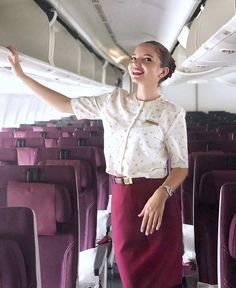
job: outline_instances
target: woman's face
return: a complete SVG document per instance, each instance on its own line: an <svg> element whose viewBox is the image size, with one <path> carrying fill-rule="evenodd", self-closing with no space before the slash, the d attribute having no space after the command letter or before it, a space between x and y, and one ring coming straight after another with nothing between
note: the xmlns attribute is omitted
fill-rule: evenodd
<svg viewBox="0 0 236 288"><path fill-rule="evenodd" d="M138 84L152 84L157 86L160 79L165 76L168 72L168 68L161 68L161 62L158 54L155 48L152 44L147 44L143 43L136 47L131 57L131 60L128 66L129 73L131 77L132 81Z"/></svg>

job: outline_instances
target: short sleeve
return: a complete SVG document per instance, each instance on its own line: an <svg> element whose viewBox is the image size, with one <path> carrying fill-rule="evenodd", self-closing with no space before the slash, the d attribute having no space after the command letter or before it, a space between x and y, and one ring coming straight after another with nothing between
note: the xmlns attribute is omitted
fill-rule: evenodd
<svg viewBox="0 0 236 288"><path fill-rule="evenodd" d="M71 106L73 111L75 115L78 119L101 119L101 114L104 108L109 100L111 94L110 93L106 93L98 96L84 97L72 98L71 101Z"/></svg>
<svg viewBox="0 0 236 288"><path fill-rule="evenodd" d="M166 147L168 151L170 159L171 168L188 168L188 159L187 138L187 133L185 117L185 112L182 108L180 111L174 119L166 134L165 143L166 141Z"/></svg>

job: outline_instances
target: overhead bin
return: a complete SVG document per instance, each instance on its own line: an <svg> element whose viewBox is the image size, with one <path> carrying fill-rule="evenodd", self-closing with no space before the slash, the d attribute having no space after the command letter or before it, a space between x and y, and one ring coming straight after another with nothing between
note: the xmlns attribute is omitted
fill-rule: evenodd
<svg viewBox="0 0 236 288"><path fill-rule="evenodd" d="M57 67L62 68L69 71L74 73L78 73L79 67L78 69L79 59L79 48L78 41L75 39L73 37L60 23L56 21L52 26L50 30L51 34L52 58L52 63L50 64L53 64Z"/></svg>
<svg viewBox="0 0 236 288"><path fill-rule="evenodd" d="M187 56L186 55L186 50L180 43L175 49L172 55L173 59L174 58L177 69L179 69L180 68L182 63L186 60Z"/></svg>
<svg viewBox="0 0 236 288"><path fill-rule="evenodd" d="M79 45L80 50L79 67L79 71L78 71L80 75L91 79L94 79L95 69L95 62L93 54L86 49L86 48L81 42L77 41Z"/></svg>
<svg viewBox="0 0 236 288"><path fill-rule="evenodd" d="M94 58L95 64L94 79L95 81L102 82L103 72L103 63L96 57Z"/></svg>
<svg viewBox="0 0 236 288"><path fill-rule="evenodd" d="M105 80L105 84L114 86L116 83L117 78L116 77L116 72L114 67L110 64L109 63L106 67L106 73Z"/></svg>
<svg viewBox="0 0 236 288"><path fill-rule="evenodd" d="M207 0L204 8L200 15L196 18L194 20L190 28L189 36L188 37L186 51L188 56L192 55L198 48L214 34L236 14L236 0Z"/></svg>
<svg viewBox="0 0 236 288"><path fill-rule="evenodd" d="M48 62L49 48L49 24L47 16L34 1L30 0L0 0L0 46L6 47L12 44L17 47L19 51L27 55L40 60Z"/></svg>

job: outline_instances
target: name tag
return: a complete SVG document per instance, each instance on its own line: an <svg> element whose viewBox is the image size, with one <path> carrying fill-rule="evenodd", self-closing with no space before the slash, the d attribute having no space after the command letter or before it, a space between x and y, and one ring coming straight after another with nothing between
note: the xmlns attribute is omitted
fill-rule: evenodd
<svg viewBox="0 0 236 288"><path fill-rule="evenodd" d="M159 126L159 123L154 121L155 120L151 120L147 119L146 118L145 123L153 125L155 125Z"/></svg>

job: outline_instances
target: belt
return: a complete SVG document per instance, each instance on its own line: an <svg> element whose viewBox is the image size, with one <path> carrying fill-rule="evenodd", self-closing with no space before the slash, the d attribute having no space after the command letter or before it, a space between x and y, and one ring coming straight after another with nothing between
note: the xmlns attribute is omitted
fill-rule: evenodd
<svg viewBox="0 0 236 288"><path fill-rule="evenodd" d="M135 178L125 177L112 176L113 181L115 184L128 185L136 183L144 182L144 181L148 179L144 177Z"/></svg>

